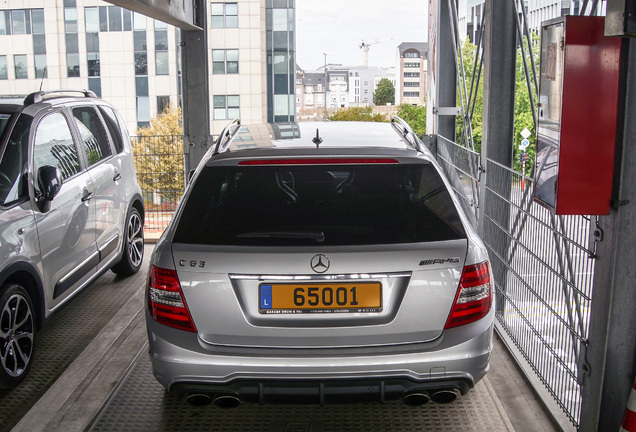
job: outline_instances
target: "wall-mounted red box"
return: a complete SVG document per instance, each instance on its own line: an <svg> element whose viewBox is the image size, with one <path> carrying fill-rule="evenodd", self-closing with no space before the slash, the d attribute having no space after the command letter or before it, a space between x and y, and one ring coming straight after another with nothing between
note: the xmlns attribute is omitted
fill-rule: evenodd
<svg viewBox="0 0 636 432"><path fill-rule="evenodd" d="M539 93L534 200L560 215L594 215L609 214L611 201L617 119L621 38L604 37L604 17L567 16L542 23L541 36L540 85Z"/></svg>

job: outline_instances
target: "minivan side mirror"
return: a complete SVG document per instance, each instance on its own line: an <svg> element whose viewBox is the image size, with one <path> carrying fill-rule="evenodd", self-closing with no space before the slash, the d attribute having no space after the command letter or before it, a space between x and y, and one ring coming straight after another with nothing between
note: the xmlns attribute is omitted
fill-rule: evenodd
<svg viewBox="0 0 636 432"><path fill-rule="evenodd" d="M63 180L57 167L46 165L48 166L43 166L38 169L37 179L39 191L36 195L36 202L41 212L45 213L49 211L50 209L51 202L60 191L63 183Z"/></svg>

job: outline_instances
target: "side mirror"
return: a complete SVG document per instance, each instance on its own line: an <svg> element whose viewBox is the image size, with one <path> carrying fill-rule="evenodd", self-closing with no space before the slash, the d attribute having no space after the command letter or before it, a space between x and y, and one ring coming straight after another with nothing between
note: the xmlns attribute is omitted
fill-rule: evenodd
<svg viewBox="0 0 636 432"><path fill-rule="evenodd" d="M51 166L44 166L39 168L37 178L39 191L36 195L36 201L39 208L44 214L49 211L51 202L60 191L63 183L63 180L57 167Z"/></svg>

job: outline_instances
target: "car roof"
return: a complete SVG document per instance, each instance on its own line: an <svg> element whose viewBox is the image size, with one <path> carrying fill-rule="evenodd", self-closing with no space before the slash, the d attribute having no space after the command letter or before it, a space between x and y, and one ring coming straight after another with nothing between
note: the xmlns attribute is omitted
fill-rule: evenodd
<svg viewBox="0 0 636 432"><path fill-rule="evenodd" d="M83 100L92 100L90 101L101 100L94 93L88 90L63 89L59 90L43 91L34 92L28 95L0 95L0 112L9 113L23 111L33 114L38 111L43 107L68 103ZM30 109L29 107L35 107Z"/></svg>
<svg viewBox="0 0 636 432"><path fill-rule="evenodd" d="M353 122L331 121L332 122L271 123L251 125L239 125L234 123L238 129L237 133L228 132L227 137L232 143L218 151L221 145L218 140L203 158L202 164L233 164L246 159L290 157L308 157L312 158L331 157L376 157L411 158L415 157L429 161L435 158L409 128L410 135L405 133L394 125L387 122Z"/></svg>
<svg viewBox="0 0 636 432"><path fill-rule="evenodd" d="M320 122L283 123L267 123L256 125L242 125L233 140L232 149L246 149L258 147L292 148L343 147L366 147L399 148L404 149L409 147L404 138L395 132L388 122L357 122L335 121ZM321 140L317 146L315 140L317 135Z"/></svg>

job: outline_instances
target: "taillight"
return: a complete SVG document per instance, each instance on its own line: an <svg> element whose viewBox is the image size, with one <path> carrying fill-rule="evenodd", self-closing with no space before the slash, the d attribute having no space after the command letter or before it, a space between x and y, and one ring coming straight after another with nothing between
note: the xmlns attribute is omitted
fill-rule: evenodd
<svg viewBox="0 0 636 432"><path fill-rule="evenodd" d="M193 332L197 331L184 299L179 280L175 270L159 268L152 265L149 272L148 293L148 304L149 310L153 318L158 322L167 326L179 329Z"/></svg>
<svg viewBox="0 0 636 432"><path fill-rule="evenodd" d="M490 310L492 299L492 288L490 271L488 261L477 264L465 266L463 271L454 303L445 327L446 329L463 325L476 321L487 315Z"/></svg>

